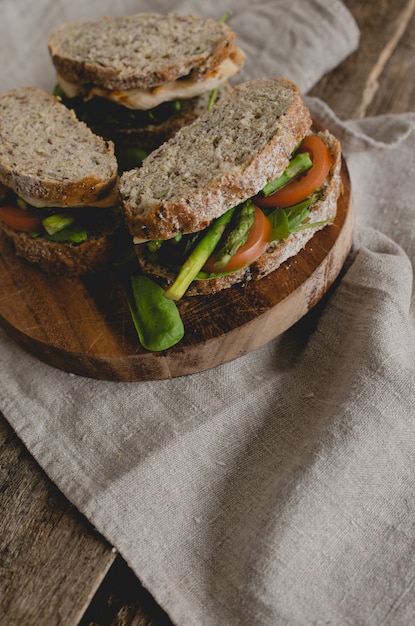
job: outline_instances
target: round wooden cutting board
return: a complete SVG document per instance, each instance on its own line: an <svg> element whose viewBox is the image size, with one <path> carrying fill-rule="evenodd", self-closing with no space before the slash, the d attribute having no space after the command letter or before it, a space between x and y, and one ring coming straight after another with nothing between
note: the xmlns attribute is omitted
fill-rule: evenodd
<svg viewBox="0 0 415 626"><path fill-rule="evenodd" d="M148 352L140 346L122 288L112 273L79 279L49 277L15 256L11 247L2 235L0 241L0 321L11 336L29 352L41 360L61 370L96 379L119 381L137 381L165 379L203 371L237 358L260 347L285 331L307 313L323 296L339 274L352 244L354 224L354 209L347 167L343 161L342 171L343 191L338 204L338 214L334 223L317 232L301 253L285 262L281 267L262 280L232 287L212 296L184 298L178 305L185 327L185 336L177 345L163 352Z"/></svg>

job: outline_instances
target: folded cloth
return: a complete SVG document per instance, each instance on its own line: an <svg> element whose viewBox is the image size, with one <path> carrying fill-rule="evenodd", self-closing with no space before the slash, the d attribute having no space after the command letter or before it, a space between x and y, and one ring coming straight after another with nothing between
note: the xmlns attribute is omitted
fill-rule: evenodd
<svg viewBox="0 0 415 626"><path fill-rule="evenodd" d="M415 118L414 114L341 122L320 100L308 99L314 115L341 139L351 175L357 218L355 243L339 281L323 301L289 331L257 351L213 370L173 380L137 383L102 382L71 375L35 360L0 330L0 409L36 459L64 494L121 553L139 578L176 623L182 626L264 626L332 623L373 625L410 623L415 614L415 599L411 591L415 577L415 471L414 462L415 348L412 285L415 252L412 174L415 163ZM305 90L358 43L355 24L339 1L294 1L286 2L228 3L235 11L234 25L249 55L245 76L283 74L295 79ZM51 27L60 18L88 17L93 3L42 1L26 4L30 15L21 14L20 28ZM25 30L15 34L25 47L29 68L8 75L7 81L50 82L44 71L38 75ZM7 1L0 6L4 31L18 13ZM205 13L205 3L182 3L172 6ZM304 39L304 34L318 27L323 38ZM132 10L137 3L118 2L117 11ZM218 4L209 3L209 14L219 16ZM97 2L101 14L115 7ZM37 50L41 35L32 36L32 47ZM162 10L162 2L151 2L151 10ZM303 67L290 63L303 57ZM23 68L20 56L15 68Z"/></svg>

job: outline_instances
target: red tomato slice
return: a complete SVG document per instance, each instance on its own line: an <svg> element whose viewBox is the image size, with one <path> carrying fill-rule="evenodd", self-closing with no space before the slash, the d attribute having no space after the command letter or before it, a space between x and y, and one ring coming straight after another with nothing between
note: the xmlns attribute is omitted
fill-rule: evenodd
<svg viewBox="0 0 415 626"><path fill-rule="evenodd" d="M10 227L18 231L25 232L36 232L42 229L42 220L39 216L35 215L31 211L22 209L17 206L11 205L0 206L0 220Z"/></svg>
<svg viewBox="0 0 415 626"><path fill-rule="evenodd" d="M283 208L297 204L308 197L322 185L329 172L331 164L331 155L329 150L325 143L316 135L310 135L305 137L297 151L298 152L308 152L313 163L311 168L274 193L266 197L260 196L255 197L255 202L262 208L271 208L276 207Z"/></svg>
<svg viewBox="0 0 415 626"><path fill-rule="evenodd" d="M229 272L237 270L252 263L255 260L265 251L271 237L272 228L271 223L259 207L255 206L255 220L249 231L248 238L244 245L239 248L229 261L225 267L219 270L214 266L215 258L215 253L212 254L203 266L202 271L209 273Z"/></svg>

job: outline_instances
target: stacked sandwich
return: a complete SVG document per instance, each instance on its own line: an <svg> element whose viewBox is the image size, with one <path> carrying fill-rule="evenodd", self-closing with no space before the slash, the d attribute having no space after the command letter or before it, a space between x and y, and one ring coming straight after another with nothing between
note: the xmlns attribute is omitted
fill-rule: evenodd
<svg viewBox="0 0 415 626"><path fill-rule="evenodd" d="M149 155L141 167L123 173L120 180L120 195L125 221L134 240L137 257L143 271L163 285L166 297L178 300L184 295L212 294L237 283L261 279L302 250L318 230L330 224L335 219L341 186L341 153L339 141L327 131L313 133L310 114L296 85L286 79L258 79L237 85L226 98Z"/></svg>
<svg viewBox="0 0 415 626"><path fill-rule="evenodd" d="M95 132L115 142L117 153L123 159L122 151L133 146L149 152L169 138L181 127L194 120L229 88L228 81L239 72L244 62L244 53L235 43L235 34L227 24L209 19L203 20L192 15L142 13L114 18L109 17L93 22L80 22L63 24L51 33L48 43L51 58L56 69L59 94L67 105L75 109L79 117L88 123Z"/></svg>
<svg viewBox="0 0 415 626"><path fill-rule="evenodd" d="M0 95L0 221L3 232L13 244L17 254L40 266L45 272L75 276L99 271L107 266L111 255L112 239L120 224L118 201L118 171L113 146L97 136L68 109L53 96L39 88L29 87L16 89Z"/></svg>

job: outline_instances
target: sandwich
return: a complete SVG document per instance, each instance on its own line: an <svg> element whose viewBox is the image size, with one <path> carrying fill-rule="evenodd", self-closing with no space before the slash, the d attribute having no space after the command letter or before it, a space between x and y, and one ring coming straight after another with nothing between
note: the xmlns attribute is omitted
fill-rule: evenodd
<svg viewBox="0 0 415 626"><path fill-rule="evenodd" d="M124 152L137 147L147 153L172 136L181 127L197 118L229 89L229 80L239 72L244 62L244 53L235 43L235 32L222 20L204 19L191 15L148 13L141 13L118 17L106 17L97 21L66 23L59 26L49 35L48 48L56 71L57 89L55 93L100 135L115 142L118 159L122 161Z"/></svg>
<svg viewBox="0 0 415 626"><path fill-rule="evenodd" d="M149 155L141 167L124 172L120 179L120 202L125 222L133 239L135 252L142 271L162 285L166 297L178 301L181 297L213 294L238 283L242 285L251 280L260 280L300 252L319 229L330 226L335 219L341 187L341 145L328 130L315 131L310 113L297 86L286 78L259 78L239 84L223 100Z"/></svg>
<svg viewBox="0 0 415 626"><path fill-rule="evenodd" d="M113 237L121 223L118 201L118 169L113 145L94 135L88 126L78 120L75 114L49 93L37 87L24 87L0 94L0 229L15 248L16 254L39 267L47 273L77 276L102 270L108 265L111 254Z"/></svg>

